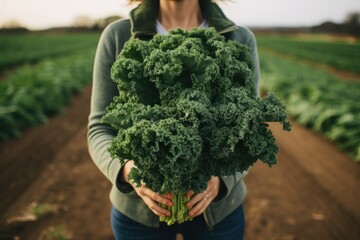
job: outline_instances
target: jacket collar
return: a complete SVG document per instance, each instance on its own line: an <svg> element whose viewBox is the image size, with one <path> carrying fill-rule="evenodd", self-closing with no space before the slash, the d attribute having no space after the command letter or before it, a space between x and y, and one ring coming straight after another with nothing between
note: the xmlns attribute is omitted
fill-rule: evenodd
<svg viewBox="0 0 360 240"><path fill-rule="evenodd" d="M130 18L132 27L131 32L134 37L148 36L152 36L156 34L156 26L155 24L159 9L159 0L144 0L137 7L130 12ZM214 27L217 31L217 32L221 34L233 31L238 28L232 21L227 18L218 5L214 3L210 0L199 0L200 5L203 16L208 22L210 27Z"/></svg>

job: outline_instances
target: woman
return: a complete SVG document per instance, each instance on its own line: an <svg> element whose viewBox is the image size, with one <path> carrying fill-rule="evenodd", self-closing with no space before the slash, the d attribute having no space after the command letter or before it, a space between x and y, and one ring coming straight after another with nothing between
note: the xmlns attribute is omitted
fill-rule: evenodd
<svg viewBox="0 0 360 240"><path fill-rule="evenodd" d="M171 194L159 195L144 185L139 188L129 183L127 176L134 164L130 159L123 165L116 159L111 158L107 149L116 132L109 126L100 123L100 119L106 112L106 108L118 92L115 84L110 77L110 69L126 41L131 37L135 37L145 40L149 40L156 34L164 34L171 29L179 28L188 29L199 27L213 27L228 39L235 40L247 45L250 49L255 63L255 81L257 86L259 75L259 69L255 38L247 28L237 26L224 15L218 5L209 0L143 0L130 14L130 19L122 20L110 24L104 31L100 39L95 59L91 105L88 128L88 141L90 155L97 166L113 184L110 195L113 206L111 214L111 221L114 234L117 240L134 239L144 239L155 240L175 239L176 233L182 233L185 239L212 240L210 239L231 240L243 239L244 231L244 215L242 205L246 194L246 190L243 178L245 173L238 173L232 176L212 177L206 190L201 193L188 192L191 199L187 205L190 209L189 214L194 220L186 223L167 226L163 223L159 223L159 216L169 216L170 212L158 204L172 205Z"/></svg>

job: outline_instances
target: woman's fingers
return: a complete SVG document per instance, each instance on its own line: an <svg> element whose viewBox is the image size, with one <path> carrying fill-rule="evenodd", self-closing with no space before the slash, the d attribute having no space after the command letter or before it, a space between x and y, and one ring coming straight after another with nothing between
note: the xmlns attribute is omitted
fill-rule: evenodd
<svg viewBox="0 0 360 240"><path fill-rule="evenodd" d="M173 202L171 201L172 197L170 193L162 195L158 194L150 189L146 187L146 184L142 184L139 188L131 179L129 182L127 177L132 168L135 167L134 162L135 161L130 160L124 165L123 170L123 177L124 181L128 182L132 185L136 192L142 199L152 212L158 216L170 216L170 211L161 207L159 204L163 204L167 206L172 206Z"/></svg>
<svg viewBox="0 0 360 240"><path fill-rule="evenodd" d="M173 205L172 201L168 198L162 195L157 194L159 193L154 192L148 188L146 186L144 189L144 194L150 198L152 200L158 203L161 203L168 206L172 206Z"/></svg>
<svg viewBox="0 0 360 240"><path fill-rule="evenodd" d="M146 185L143 185L139 188L135 186L134 185L135 190L152 212L158 216L170 216L170 211L161 207L159 204L160 203L168 206L172 206L173 204L171 200L171 195L167 194L163 195L158 194L145 186Z"/></svg>
<svg viewBox="0 0 360 240"><path fill-rule="evenodd" d="M188 192L188 196L192 196L189 202L187 203L187 207L190 209L189 214L191 217L195 217L202 214L210 204L216 197L219 191L220 185L220 179L217 177L212 177L208 184L208 186L206 190L205 191L201 193L195 194L192 192Z"/></svg>
<svg viewBox="0 0 360 240"><path fill-rule="evenodd" d="M147 196L146 196L142 199L152 212L158 216L170 216L171 214L169 210L163 208L156 202L154 200Z"/></svg>
<svg viewBox="0 0 360 240"><path fill-rule="evenodd" d="M217 177L212 177L209 182L207 188L204 192L195 194L192 190L187 193L187 197L191 197L190 201L187 203L187 207L190 209L189 214L192 218L202 214L210 204L216 197L219 191L220 185L220 179ZM152 212L158 216L170 216L172 212L160 206L159 203L168 206L173 206L172 198L172 194L167 194L161 195L157 193L146 187L145 183L140 187L135 186L135 184L130 181L134 188L136 192L142 199Z"/></svg>
<svg viewBox="0 0 360 240"><path fill-rule="evenodd" d="M187 207L188 207L192 210L189 211L189 216L194 217L195 217L202 214L206 209L212 201L214 199L213 195L208 193L206 191L195 195L194 195L192 199L188 202Z"/></svg>

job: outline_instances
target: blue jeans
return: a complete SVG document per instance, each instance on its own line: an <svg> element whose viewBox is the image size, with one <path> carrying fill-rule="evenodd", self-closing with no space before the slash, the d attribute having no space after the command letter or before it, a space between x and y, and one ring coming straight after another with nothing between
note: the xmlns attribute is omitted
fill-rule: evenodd
<svg viewBox="0 0 360 240"><path fill-rule="evenodd" d="M111 211L111 225L116 240L175 240L176 233L181 233L184 237L185 240L243 240L245 224L244 214L242 205L224 219L210 229L210 231L202 215L195 218L191 221L180 224L176 224L169 226L161 222L159 227L148 227L137 222L129 218L121 213L113 207Z"/></svg>

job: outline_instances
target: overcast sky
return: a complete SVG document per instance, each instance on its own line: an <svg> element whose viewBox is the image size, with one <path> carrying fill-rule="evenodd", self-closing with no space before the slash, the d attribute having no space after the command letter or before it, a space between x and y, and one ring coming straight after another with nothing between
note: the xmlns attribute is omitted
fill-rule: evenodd
<svg viewBox="0 0 360 240"><path fill-rule="evenodd" d="M360 12L360 0L230 0L221 6L228 17L237 23L247 26L311 26L326 21L342 22L349 12ZM131 8L127 4L127 0L0 0L0 27L5 21L16 20L25 26L31 29L42 29L51 27L68 25L78 16L87 16L96 19L106 17L110 15L116 15L127 16L128 12Z"/></svg>

